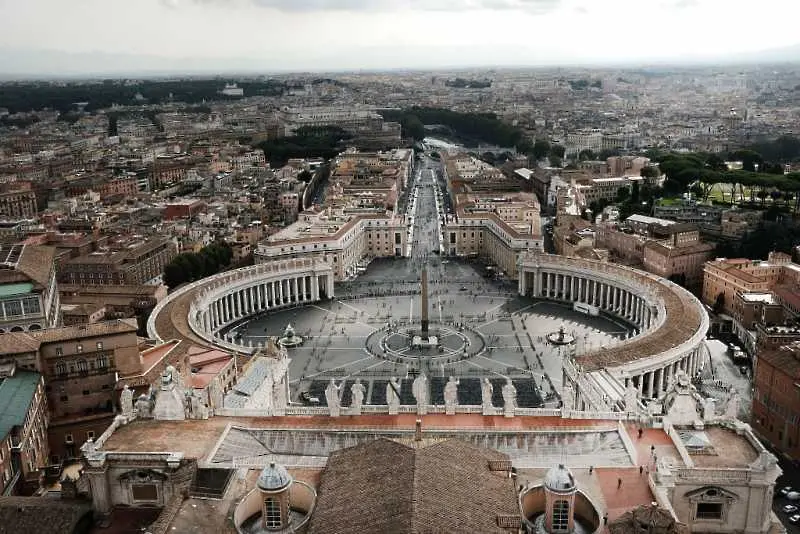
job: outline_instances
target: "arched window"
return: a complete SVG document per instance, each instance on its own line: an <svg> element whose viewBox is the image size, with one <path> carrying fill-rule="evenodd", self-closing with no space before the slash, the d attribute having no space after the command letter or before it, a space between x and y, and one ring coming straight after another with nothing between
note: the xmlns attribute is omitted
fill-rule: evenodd
<svg viewBox="0 0 800 534"><path fill-rule="evenodd" d="M552 532L569 532L569 502L566 500L560 499L562 500L557 500L553 503L552 518Z"/></svg>
<svg viewBox="0 0 800 534"><path fill-rule="evenodd" d="M282 524L281 515L281 507L278 499L272 498L267 498L265 502L265 524L267 528L280 528Z"/></svg>

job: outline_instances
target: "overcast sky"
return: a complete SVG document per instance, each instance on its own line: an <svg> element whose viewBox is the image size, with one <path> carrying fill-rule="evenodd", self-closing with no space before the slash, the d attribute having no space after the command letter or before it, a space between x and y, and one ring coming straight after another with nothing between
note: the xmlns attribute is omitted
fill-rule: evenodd
<svg viewBox="0 0 800 534"><path fill-rule="evenodd" d="M560 63L595 63L716 58L791 45L800 40L792 31L782 31L781 21L800 20L800 3L796 0L527 0L0 0L0 20L4 20L0 49L0 69L26 67L28 72L46 68L42 56L29 53L44 50L97 58L98 69L110 62L119 69L128 57L132 67L160 69L192 57L192 68L222 69L249 66L259 69L317 70L496 65L536 65Z"/></svg>

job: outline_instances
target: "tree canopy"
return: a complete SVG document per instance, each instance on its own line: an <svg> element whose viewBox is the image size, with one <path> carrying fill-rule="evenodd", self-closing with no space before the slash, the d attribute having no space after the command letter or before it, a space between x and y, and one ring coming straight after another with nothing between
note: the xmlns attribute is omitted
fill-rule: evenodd
<svg viewBox="0 0 800 534"><path fill-rule="evenodd" d="M264 141L256 145L264 151L266 158L272 167L281 167L291 158L300 158L321 157L327 159L333 158L342 150L344 141L352 137L341 128L330 126L322 127L305 127L298 129L295 135L281 138Z"/></svg>
<svg viewBox="0 0 800 534"><path fill-rule="evenodd" d="M217 273L229 265L233 255L230 245L223 241L210 244L196 253L190 252L181 253L174 257L172 261L165 266L163 278L165 284L172 290L184 283L195 281Z"/></svg>
<svg viewBox="0 0 800 534"><path fill-rule="evenodd" d="M530 146L530 142L520 128L515 127L502 121L493 113L464 113L441 108L413 107L402 111L394 110L384 110L380 112L386 120L408 123L410 117L415 117L424 125L443 125L451 129L459 136L473 142L482 142L504 147L516 147L518 151L527 152Z"/></svg>

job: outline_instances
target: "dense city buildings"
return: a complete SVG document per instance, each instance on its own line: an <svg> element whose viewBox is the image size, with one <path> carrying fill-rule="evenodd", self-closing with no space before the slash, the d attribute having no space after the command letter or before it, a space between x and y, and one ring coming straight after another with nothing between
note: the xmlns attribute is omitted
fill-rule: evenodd
<svg viewBox="0 0 800 534"><path fill-rule="evenodd" d="M154 80L133 79L9 85L0 110L0 487L0 515L13 525L40 520L83 534L101 526L154 532L420 532L699 532L769 534L800 520L782 512L800 486L786 460L800 460L796 390L800 269L793 259L798 147L792 139L800 74L782 65L773 69L476 69L438 72L406 71Z"/></svg>

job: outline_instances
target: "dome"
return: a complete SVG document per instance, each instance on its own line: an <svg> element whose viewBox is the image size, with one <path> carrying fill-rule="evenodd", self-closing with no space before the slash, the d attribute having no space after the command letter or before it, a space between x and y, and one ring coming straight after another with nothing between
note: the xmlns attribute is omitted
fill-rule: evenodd
<svg viewBox="0 0 800 534"><path fill-rule="evenodd" d="M284 467L276 464L273 461L269 466L264 468L257 481L258 488L265 491L278 491L288 486L292 482L292 478Z"/></svg>
<svg viewBox="0 0 800 534"><path fill-rule="evenodd" d="M562 493L566 493L574 491L576 487L574 478L572 474L562 463L548 470L544 480L544 485L547 490Z"/></svg>

